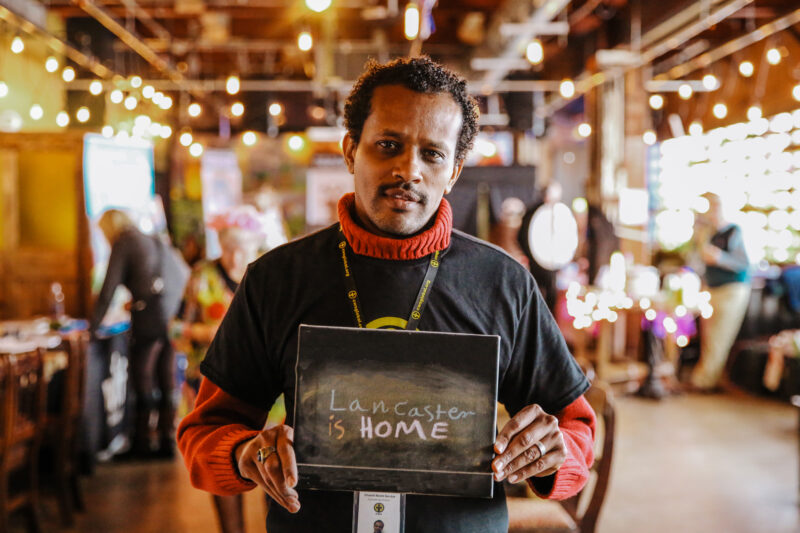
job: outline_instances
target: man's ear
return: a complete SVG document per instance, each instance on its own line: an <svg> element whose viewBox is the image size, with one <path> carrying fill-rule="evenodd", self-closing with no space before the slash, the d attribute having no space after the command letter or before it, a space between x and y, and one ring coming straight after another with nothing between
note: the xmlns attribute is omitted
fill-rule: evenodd
<svg viewBox="0 0 800 533"><path fill-rule="evenodd" d="M460 160L462 161L457 161L454 167L452 176L451 176L445 189L445 194L449 194L459 177L464 165L464 160Z"/></svg>
<svg viewBox="0 0 800 533"><path fill-rule="evenodd" d="M348 169L349 173L354 174L354 162L355 154L357 147L357 143L350 137L349 133L346 133L343 139L343 154L346 165Z"/></svg>

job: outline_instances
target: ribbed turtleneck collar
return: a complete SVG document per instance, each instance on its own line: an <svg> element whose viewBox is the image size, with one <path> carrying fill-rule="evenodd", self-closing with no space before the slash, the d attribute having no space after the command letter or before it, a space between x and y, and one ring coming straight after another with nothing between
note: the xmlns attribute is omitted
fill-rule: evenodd
<svg viewBox="0 0 800 533"><path fill-rule="evenodd" d="M354 219L355 201L355 193L347 193L339 200L338 207L339 220L344 234L348 242L356 254L382 259L393 260L406 260L419 259L427 256L436 251L444 250L449 246L452 228L452 210L447 200L443 198L431 227L416 235L403 239L397 239L379 236L372 233L361 227Z"/></svg>

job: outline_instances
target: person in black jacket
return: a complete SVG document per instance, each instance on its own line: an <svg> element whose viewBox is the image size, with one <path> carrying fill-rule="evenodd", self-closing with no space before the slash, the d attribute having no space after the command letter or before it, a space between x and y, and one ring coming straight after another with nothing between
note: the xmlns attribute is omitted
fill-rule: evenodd
<svg viewBox="0 0 800 533"><path fill-rule="evenodd" d="M151 455L149 418L156 403L154 393L154 377L158 395L158 410L159 454L169 456L174 454L174 408L172 398L174 366L174 353L168 338L168 322L170 318L164 299L164 282L161 271L164 260L162 247L156 237L148 236L139 231L125 212L115 209L109 209L100 216L98 224L111 247L111 251L106 274L103 284L94 306L91 322L91 331L96 332L108 309L116 289L121 283L131 292L131 333L129 353L130 377L136 397L131 452L131 457L146 457Z"/></svg>

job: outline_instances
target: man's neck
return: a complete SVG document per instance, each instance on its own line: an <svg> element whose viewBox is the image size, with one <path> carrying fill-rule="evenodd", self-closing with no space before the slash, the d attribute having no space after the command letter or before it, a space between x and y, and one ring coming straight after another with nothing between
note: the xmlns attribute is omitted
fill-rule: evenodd
<svg viewBox="0 0 800 533"><path fill-rule="evenodd" d="M364 223L358 219L355 208L354 194L350 193L341 198L338 206L339 218L342 229L353 250L357 254L383 259L398 260L411 260L425 257L436 251L441 251L449 246L452 227L452 212L448 202L444 198L437 211L425 228L412 236L399 236L395 238L378 235L366 228Z"/></svg>

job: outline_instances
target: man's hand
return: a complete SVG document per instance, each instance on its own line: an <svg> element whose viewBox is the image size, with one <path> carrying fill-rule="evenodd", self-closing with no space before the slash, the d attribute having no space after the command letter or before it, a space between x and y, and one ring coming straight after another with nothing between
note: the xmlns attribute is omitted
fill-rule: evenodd
<svg viewBox="0 0 800 533"><path fill-rule="evenodd" d="M293 429L285 424L267 429L263 429L260 434L252 439L241 444L234 450L239 472L241 476L254 482L264 490L272 499L292 513L299 511L300 505L297 492L293 487L297 485L298 475L296 462L293 446ZM266 459L262 462L258 461L259 451L262 447L266 449Z"/></svg>
<svg viewBox="0 0 800 533"><path fill-rule="evenodd" d="M722 250L715 246L710 244L706 244L702 250L702 258L704 262L708 264L715 265L718 263Z"/></svg>
<svg viewBox="0 0 800 533"><path fill-rule="evenodd" d="M495 450L498 455L491 465L495 473L495 479L499 481L506 478L513 483L535 476L544 477L555 473L566 460L567 452L564 440L556 417L548 414L537 403L524 408L503 427L495 441Z"/></svg>

